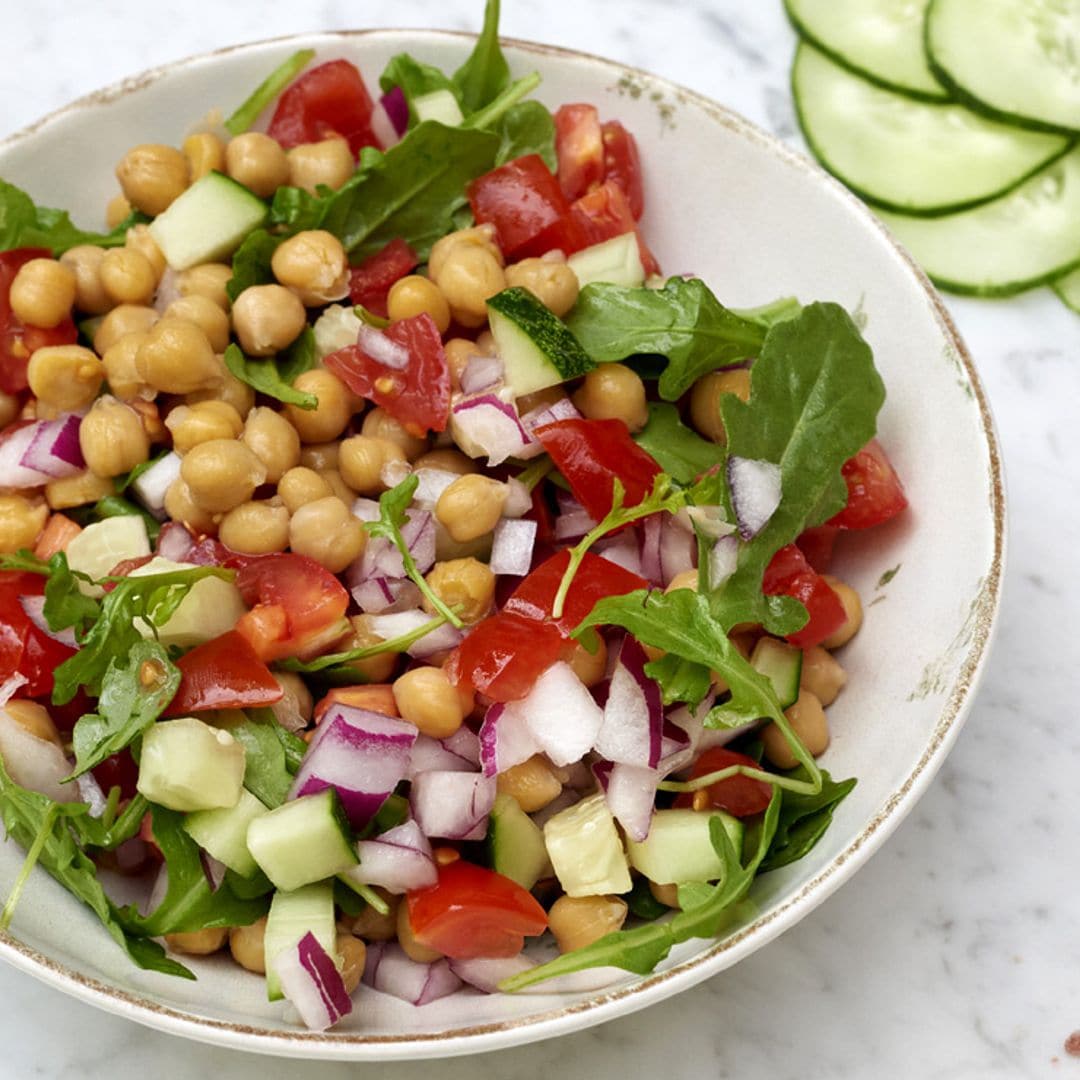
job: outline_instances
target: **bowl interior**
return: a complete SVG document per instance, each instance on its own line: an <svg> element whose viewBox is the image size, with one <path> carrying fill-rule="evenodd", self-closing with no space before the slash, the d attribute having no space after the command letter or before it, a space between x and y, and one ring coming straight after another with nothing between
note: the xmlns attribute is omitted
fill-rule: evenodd
<svg viewBox="0 0 1080 1080"><path fill-rule="evenodd" d="M988 641L1002 567L1002 504L996 447L979 386L942 309L925 281L853 198L813 167L733 115L661 80L590 57L518 44L506 50L516 75L536 68L545 78L538 96L551 106L583 99L627 124L639 141L646 179L645 233L667 273L694 272L706 280L725 304L749 307L784 295L838 301L860 316L889 390L879 432L906 486L912 509L902 520L839 552L838 572L858 588L865 604L865 628L841 656L850 681L830 713L833 741L822 763L837 778L855 775L859 783L810 857L761 879L721 942L687 942L651 978L628 977L601 992L507 997L463 993L418 1009L373 992L347 1022L325 1037L306 1034L283 1022L281 1006L266 1003L261 982L223 959L197 963L197 984L135 970L90 914L41 872L34 874L1 952L12 962L106 1008L196 1038L276 1053L355 1058L431 1056L496 1048L588 1025L678 991L730 965L803 916L871 853L927 784L950 744ZM41 203L67 208L84 227L98 227L116 185L112 167L131 144L154 141L176 143L213 108L228 112L290 51L310 44L325 59L344 55L357 62L372 87L387 58L404 49L444 68L457 65L469 40L445 33L373 32L314 36L249 46L181 63L85 100L0 145L0 175L29 191ZM23 856L13 845L0 845L0 883L13 881Z"/></svg>

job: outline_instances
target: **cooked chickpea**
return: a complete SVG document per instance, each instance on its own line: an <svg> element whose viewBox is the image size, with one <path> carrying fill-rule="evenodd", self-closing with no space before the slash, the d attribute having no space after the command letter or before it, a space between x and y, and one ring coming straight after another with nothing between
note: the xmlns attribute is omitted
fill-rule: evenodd
<svg viewBox="0 0 1080 1080"><path fill-rule="evenodd" d="M397 444L386 439L367 435L357 435L344 440L340 443L338 464L343 480L355 491L366 496L375 495L387 489L381 478L382 468L392 461L405 462L405 454Z"/></svg>
<svg viewBox="0 0 1080 1080"><path fill-rule="evenodd" d="M215 357L219 362L219 371L220 383L185 395L185 402L189 404L212 400L222 401L232 406L244 419L255 405L255 393L253 388L236 377L225 368L219 357Z"/></svg>
<svg viewBox="0 0 1080 1080"><path fill-rule="evenodd" d="M678 900L678 886L672 883L658 884L650 880L649 885L650 892L656 901L672 909L679 909L681 906Z"/></svg>
<svg viewBox="0 0 1080 1080"><path fill-rule="evenodd" d="M338 438L345 429L354 412L354 401L351 393L343 382L332 372L323 368L317 368L303 373L296 378L293 384L296 390L312 394L317 398L316 409L304 409L290 404L285 406L284 415L296 430L301 440L307 443L324 443Z"/></svg>
<svg viewBox="0 0 1080 1080"><path fill-rule="evenodd" d="M391 941L396 936L397 908L400 902L400 897L388 893L382 889L374 887L375 891L389 907L389 911L384 915L370 905L366 905L353 920L352 927L353 934L367 941Z"/></svg>
<svg viewBox="0 0 1080 1080"><path fill-rule="evenodd" d="M562 384L550 387L516 398L515 404L520 416L539 408L548 408L568 398Z"/></svg>
<svg viewBox="0 0 1080 1080"><path fill-rule="evenodd" d="M106 227L111 230L125 220L132 212L132 206L122 193L117 193L106 205L105 217Z"/></svg>
<svg viewBox="0 0 1080 1080"><path fill-rule="evenodd" d="M428 278L413 274L401 278L391 286L387 299L387 308L388 316L392 322L416 316L425 312L430 316L440 333L445 333L449 327L451 319L449 306L438 286Z"/></svg>
<svg viewBox="0 0 1080 1080"><path fill-rule="evenodd" d="M252 408L244 422L242 440L265 466L265 482L276 484L287 471L300 463L300 440L295 428L280 414L267 406Z"/></svg>
<svg viewBox="0 0 1080 1080"><path fill-rule="evenodd" d="M644 384L639 376L630 368L618 363L606 363L587 373L580 388L573 396L573 402L588 419L618 419L624 421L632 433L640 431L648 421L648 411Z"/></svg>
<svg viewBox="0 0 1080 1080"><path fill-rule="evenodd" d="M220 367L206 334L192 322L174 318L165 318L154 324L136 353L135 360L136 371L149 387L167 393L184 394L216 385L220 380Z"/></svg>
<svg viewBox="0 0 1080 1080"><path fill-rule="evenodd" d="M17 494L0 495L0 552L11 553L24 548L32 548L39 534L44 527L49 515L49 507L43 502Z"/></svg>
<svg viewBox="0 0 1080 1080"><path fill-rule="evenodd" d="M829 744L829 732L827 719L820 700L810 691L801 688L797 701L784 712L792 729L812 756L816 757L824 753ZM798 763L777 725L773 723L765 727L761 733L765 755L771 763L782 769L793 769Z"/></svg>
<svg viewBox="0 0 1080 1080"><path fill-rule="evenodd" d="M444 448L427 452L416 459L412 464L414 472L425 468L455 473L462 476L475 473L479 470L476 462L469 458L458 450L450 448Z"/></svg>
<svg viewBox="0 0 1080 1080"><path fill-rule="evenodd" d="M229 176L247 187L260 198L267 198L288 181L289 169L285 152L277 141L268 135L257 132L247 132L230 139L225 148L225 168Z"/></svg>
<svg viewBox="0 0 1080 1080"><path fill-rule="evenodd" d="M712 372L699 378L692 387L690 401L690 414L693 425L702 436L721 445L727 441L720 409L720 400L723 394L732 393L744 402L749 400L751 388L750 371L743 368L731 368Z"/></svg>
<svg viewBox="0 0 1080 1080"><path fill-rule="evenodd" d="M89 315L99 315L105 313L112 305L101 282L100 267L105 251L102 247L91 245L77 245L64 253L58 260L74 274L76 286L74 306L80 311Z"/></svg>
<svg viewBox="0 0 1080 1080"><path fill-rule="evenodd" d="M163 443L168 442L168 434L155 401L137 398L126 403L139 415L148 437L152 443Z"/></svg>
<svg viewBox="0 0 1080 1080"><path fill-rule="evenodd" d="M11 282L9 293L9 302L13 314L28 325L44 328L53 328L70 315L76 296L76 276L69 266L50 258L36 258L28 261L19 268Z"/></svg>
<svg viewBox="0 0 1080 1080"><path fill-rule="evenodd" d="M15 395L0 391L0 428L5 427L12 422L19 416L21 405L19 398Z"/></svg>
<svg viewBox="0 0 1080 1080"><path fill-rule="evenodd" d="M290 513L294 513L303 505L334 494L328 481L314 470L298 465L284 473L278 482L277 494Z"/></svg>
<svg viewBox="0 0 1080 1080"><path fill-rule="evenodd" d="M325 230L304 230L285 240L274 251L271 262L271 268L278 282L293 291L305 306L319 306L346 296L349 288L349 265L345 251L339 239Z"/></svg>
<svg viewBox="0 0 1080 1080"><path fill-rule="evenodd" d="M622 899L612 896L595 896L573 897L563 895L553 904L548 913L549 927L562 954L591 944L608 934L622 928L628 913L628 905Z"/></svg>
<svg viewBox="0 0 1080 1080"><path fill-rule="evenodd" d="M306 324L306 311L302 302L293 292L280 284L249 286L237 297L232 308L233 328L245 353L255 357L269 356L285 348L295 340Z"/></svg>
<svg viewBox="0 0 1080 1080"><path fill-rule="evenodd" d="M362 554L366 544L367 534L361 521L352 514L348 506L337 496L329 496L304 504L293 514L289 524L289 546L294 552L314 559L332 573L340 573Z"/></svg>
<svg viewBox="0 0 1080 1080"><path fill-rule="evenodd" d="M272 675L283 691L283 697L270 706L278 722L292 730L298 718L302 726L308 726L312 720L314 702L312 695L302 677L295 672L277 671Z"/></svg>
<svg viewBox="0 0 1080 1080"><path fill-rule="evenodd" d="M102 318L94 334L93 343L94 349L101 357L119 340L129 334L148 334L161 317L152 306L122 304L114 307Z"/></svg>
<svg viewBox="0 0 1080 1080"><path fill-rule="evenodd" d="M116 174L124 194L132 206L153 217L162 213L188 187L188 163L183 154L174 147L160 144L141 144L128 151L116 167Z"/></svg>
<svg viewBox="0 0 1080 1080"><path fill-rule="evenodd" d="M451 338L444 343L444 351L450 376L452 389L456 391L460 389L461 378L470 358L475 355L479 355L480 351L475 342L465 338Z"/></svg>
<svg viewBox="0 0 1080 1080"><path fill-rule="evenodd" d="M539 754L499 773L497 777L497 793L511 795L525 813L534 813L551 803L562 791L563 785L547 758Z"/></svg>
<svg viewBox="0 0 1080 1080"><path fill-rule="evenodd" d="M800 687L809 691L817 697L824 707L833 703L846 682L846 671L826 649L818 645L804 651L800 682Z"/></svg>
<svg viewBox="0 0 1080 1080"><path fill-rule="evenodd" d="M233 439L239 437L244 425L239 415L231 405L220 401L207 401L189 405L180 405L171 410L165 420L165 425L172 434L173 448L182 455L201 443L214 439Z"/></svg>
<svg viewBox="0 0 1080 1080"><path fill-rule="evenodd" d="M407 460L412 461L428 450L428 439L411 434L402 424L379 406L370 410L364 417L361 428L362 435L381 438L397 444L403 452Z"/></svg>
<svg viewBox="0 0 1080 1080"><path fill-rule="evenodd" d="M331 137L320 142L297 145L286 152L289 185L301 188L314 195L320 185L336 190L348 180L355 170L355 162L349 144L341 137Z"/></svg>
<svg viewBox="0 0 1080 1080"><path fill-rule="evenodd" d="M223 171L225 163L225 146L221 139L211 132L200 132L187 136L182 145L182 151L187 161L190 179L193 183L212 171Z"/></svg>
<svg viewBox="0 0 1080 1080"><path fill-rule="evenodd" d="M419 963L432 963L441 958L443 954L416 941L409 918L408 909L408 904L403 902L398 905L396 922L398 943L409 958Z"/></svg>
<svg viewBox="0 0 1080 1080"><path fill-rule="evenodd" d="M486 300L506 287L506 278L499 259L486 247L473 244L459 244L448 252L437 275L429 268L434 280L449 306L453 317L464 326L479 326L487 319Z"/></svg>
<svg viewBox="0 0 1080 1080"><path fill-rule="evenodd" d="M832 575L826 574L823 578L839 597L845 613L845 622L827 638L821 642L823 648L832 650L840 647L852 639L862 625L863 615L861 600L856 590Z"/></svg>
<svg viewBox="0 0 1080 1080"><path fill-rule="evenodd" d="M380 653L367 658L350 662L348 666L357 672L360 681L375 683L386 682L392 675L397 665L397 655L392 653ZM352 631L347 641L340 646L343 651L370 647L382 643L385 639L374 633L371 627L372 616L366 614L350 617Z"/></svg>
<svg viewBox="0 0 1080 1080"><path fill-rule="evenodd" d="M428 264L429 273L436 282L449 254L460 246L473 246L482 248L494 257L501 267L504 260L496 241L496 233L493 225L486 224L455 231L439 239L433 246L429 255Z"/></svg>
<svg viewBox="0 0 1080 1080"><path fill-rule="evenodd" d="M311 444L303 446L301 450L301 465L320 473L328 469L338 469L340 454L340 442L328 442L320 444Z"/></svg>
<svg viewBox="0 0 1080 1080"><path fill-rule="evenodd" d="M142 252L134 248L119 247L108 250L102 260L100 270L102 284L107 296L115 304L149 305L158 282L153 266Z"/></svg>
<svg viewBox="0 0 1080 1080"><path fill-rule="evenodd" d="M170 486L166 492L164 506L169 518L184 524L194 533L211 535L217 532L217 522L213 514L205 509L196 502L189 487L179 476Z"/></svg>
<svg viewBox="0 0 1080 1080"><path fill-rule="evenodd" d="M24 699L16 699L9 702L3 707L8 716L27 732L37 738L62 747L62 741L55 724L46 708L37 702Z"/></svg>
<svg viewBox="0 0 1080 1080"><path fill-rule="evenodd" d="M221 263L206 263L191 267L177 275L176 284L179 295L183 297L196 295L208 298L225 311L229 311L230 305L226 287L232 276L232 269L230 265Z"/></svg>
<svg viewBox="0 0 1080 1080"><path fill-rule="evenodd" d="M229 932L227 928L217 928L189 932L168 934L163 937L170 951L193 955L209 955L215 953L223 947L227 939Z"/></svg>
<svg viewBox="0 0 1080 1080"><path fill-rule="evenodd" d="M466 474L449 484L438 499L435 509L436 516L456 542L465 542L475 539L492 531L499 520L508 495L507 485L488 477L477 474Z"/></svg>
<svg viewBox="0 0 1080 1080"><path fill-rule="evenodd" d="M38 399L62 411L80 411L89 406L97 395L105 378L105 369L100 359L89 349L75 345L40 347L31 355L27 370L27 377L30 389Z"/></svg>
<svg viewBox="0 0 1080 1080"><path fill-rule="evenodd" d="M427 583L443 603L456 610L462 621L468 624L476 623L487 614L493 604L495 588L495 576L488 565L472 557L465 557L436 563L426 576ZM424 603L425 610L434 611L426 597Z"/></svg>
<svg viewBox="0 0 1080 1080"><path fill-rule="evenodd" d="M164 256L150 232L148 225L140 223L135 225L128 229L125 235L125 247L136 250L144 256L152 267L155 277L155 284L159 283L166 268L167 264Z"/></svg>
<svg viewBox="0 0 1080 1080"><path fill-rule="evenodd" d="M340 971L346 993L351 995L358 987L364 970L366 959L366 947L364 942L351 933L338 931L336 939L336 949L340 962Z"/></svg>
<svg viewBox="0 0 1080 1080"><path fill-rule="evenodd" d="M327 469L319 473L320 477L329 485L332 494L351 507L357 493L346 484L338 470L334 469Z"/></svg>
<svg viewBox="0 0 1080 1080"><path fill-rule="evenodd" d="M219 540L232 550L246 554L257 555L283 551L288 546L290 515L286 507L267 501L249 501L236 506L226 514L219 524Z"/></svg>
<svg viewBox="0 0 1080 1080"><path fill-rule="evenodd" d="M230 342L230 322L228 314L209 297L197 295L191 295L184 297L180 297L169 304L164 313L164 319L175 318L191 322L200 328L206 336L215 354L224 353Z"/></svg>
<svg viewBox="0 0 1080 1080"><path fill-rule="evenodd" d="M265 935L267 920L265 916L250 925L231 928L228 932L229 948L234 960L246 970L260 974L265 973Z"/></svg>
<svg viewBox="0 0 1080 1080"><path fill-rule="evenodd" d="M561 317L571 310L576 302L580 287L577 275L564 261L545 258L528 258L506 268L505 275L507 286L525 288L535 296L555 315Z"/></svg>
<svg viewBox="0 0 1080 1080"><path fill-rule="evenodd" d="M602 681L606 674L608 654L606 645L603 638L598 638L599 645L595 652L591 653L578 641L573 643L573 648L568 661L571 668L583 684L590 687Z"/></svg>
<svg viewBox="0 0 1080 1080"><path fill-rule="evenodd" d="M127 404L110 395L105 395L97 399L82 420L79 429L79 440L82 453L88 467L99 476L112 477L127 472L148 459L150 450L150 441L139 414Z"/></svg>
<svg viewBox="0 0 1080 1080"><path fill-rule="evenodd" d="M115 485L112 479L98 476L88 469L75 475L52 481L45 486L44 493L49 507L54 510L61 510L96 502L109 495L115 494Z"/></svg>
<svg viewBox="0 0 1080 1080"><path fill-rule="evenodd" d="M452 735L461 727L465 714L457 689L439 667L426 666L415 668L402 674L393 684L394 699L401 717L416 726L421 733L435 739L447 738Z"/></svg>
<svg viewBox="0 0 1080 1080"><path fill-rule="evenodd" d="M132 333L119 338L102 356L102 362L109 391L120 400L129 401L153 396L155 391L147 387L138 372L135 361L139 349L149 335L142 333Z"/></svg>
<svg viewBox="0 0 1080 1080"><path fill-rule="evenodd" d="M250 448L240 441L233 439L214 439L196 445L183 458L180 475L187 486L195 503L209 513L224 513L249 500L256 487L265 481L266 473L265 466Z"/></svg>

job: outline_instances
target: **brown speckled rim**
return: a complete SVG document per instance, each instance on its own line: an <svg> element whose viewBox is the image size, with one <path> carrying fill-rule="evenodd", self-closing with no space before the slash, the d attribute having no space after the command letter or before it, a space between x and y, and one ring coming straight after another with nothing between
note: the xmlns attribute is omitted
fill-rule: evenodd
<svg viewBox="0 0 1080 1080"><path fill-rule="evenodd" d="M1000 601L1005 553L1005 501L1000 452L988 403L970 356L940 296L917 264L855 196L807 159L741 117L697 93L643 71L575 50L504 38L504 44L525 53L597 65L610 71L613 85L628 77L697 107L726 128L757 143L816 184L825 185L860 220L874 230L910 272L913 281L924 294L943 335L959 359L975 397L986 444L993 534L992 557L974 608L973 632L929 744L911 772L854 840L808 883L749 925L676 967L578 1003L519 1019L421 1034L383 1035L316 1033L237 1024L178 1010L102 982L60 964L7 934L0 934L0 956L19 969L86 1002L162 1031L226 1047L282 1056L345 1060L395 1060L429 1058L490 1051L565 1034L641 1009L705 980L781 934L833 893L884 842L928 786L958 734L985 665ZM1 141L0 153L60 117L138 91L188 64L286 42L347 41L404 33L421 40L467 40L472 36L455 32L377 29L297 35L230 47L164 65L75 101Z"/></svg>

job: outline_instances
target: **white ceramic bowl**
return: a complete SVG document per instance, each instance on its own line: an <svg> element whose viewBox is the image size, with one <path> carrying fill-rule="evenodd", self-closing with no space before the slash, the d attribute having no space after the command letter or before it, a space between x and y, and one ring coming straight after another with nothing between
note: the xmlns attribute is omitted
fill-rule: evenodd
<svg viewBox="0 0 1080 1080"><path fill-rule="evenodd" d="M889 391L879 430L910 496L911 512L844 550L841 573L860 590L866 607L865 627L843 655L850 683L829 713L834 740L822 762L834 776L860 779L823 839L806 859L758 880L747 910L721 940L683 944L651 977L631 976L602 992L511 997L463 993L418 1009L374 992L363 992L354 1015L329 1034L311 1034L283 1022L281 1005L266 1003L262 982L223 958L196 963L198 983L137 971L89 913L41 871L32 875L9 935L0 937L0 955L16 966L86 1001L153 1027L205 1041L267 1053L327 1059L404 1059L478 1052L555 1036L610 1019L690 988L761 947L810 912L870 857L925 790L955 738L987 655L1002 577L1004 522L1001 468L990 416L973 367L939 299L926 280L861 204L814 166L721 106L645 73L581 54L515 42L506 49L516 75L537 68L545 78L538 96L551 106L584 99L628 125L640 143L647 189L646 235L667 272L694 271L732 306L751 306L785 295L837 301L860 314ZM84 227L99 227L106 202L116 189L112 167L130 145L150 141L179 143L188 128L215 106L229 112L288 52L311 45L323 60L343 55L357 62L372 86L388 57L405 49L445 69L457 66L470 40L455 34L377 31L316 35L236 48L174 64L83 99L0 144L0 175L28 190L40 203L68 208ZM0 844L0 892L15 878L23 853Z"/></svg>

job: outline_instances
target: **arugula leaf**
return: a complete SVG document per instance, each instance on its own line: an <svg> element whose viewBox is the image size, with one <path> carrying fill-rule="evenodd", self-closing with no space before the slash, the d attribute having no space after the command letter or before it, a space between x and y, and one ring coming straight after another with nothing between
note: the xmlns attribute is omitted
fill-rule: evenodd
<svg viewBox="0 0 1080 1080"><path fill-rule="evenodd" d="M149 810L149 802L140 794L136 794L127 804L119 815L107 811L99 819L88 815L70 818L70 823L79 843L84 847L92 847L109 851L113 850L139 833L143 819ZM119 787L114 789L119 796Z"/></svg>
<svg viewBox="0 0 1080 1080"><path fill-rule="evenodd" d="M175 695L180 683L180 671L171 661L165 649L155 641L140 641L128 653L115 655L110 661L104 677L96 712L82 716L76 723L73 732L73 747L76 757L76 768L67 779L74 779L127 746L153 724Z"/></svg>
<svg viewBox="0 0 1080 1080"><path fill-rule="evenodd" d="M645 665L644 671L660 685L663 702L665 706L678 702L686 702L695 710L709 692L712 678L710 669L704 665L684 658L673 653L669 653Z"/></svg>
<svg viewBox="0 0 1080 1080"><path fill-rule="evenodd" d="M274 358L258 359L247 358L237 344L231 343L224 352L224 361L227 368L234 376L260 392L277 400L309 410L317 408L318 402L317 397L310 393L297 390L284 379Z"/></svg>
<svg viewBox="0 0 1080 1080"><path fill-rule="evenodd" d="M797 298L789 296L779 298L773 301L753 308L743 309L730 309L738 316L749 321L757 323L767 329L780 322L797 316L802 311L802 306Z"/></svg>
<svg viewBox="0 0 1080 1080"><path fill-rule="evenodd" d="M490 128L502 137L493 165L497 167L513 159L530 154L539 154L551 172L555 172L557 168L554 120L549 110L539 102L531 100L517 103L506 111Z"/></svg>
<svg viewBox="0 0 1080 1080"><path fill-rule="evenodd" d="M297 338L277 356L278 371L283 381L292 385L298 376L314 368L318 361L314 331L311 325L306 325Z"/></svg>
<svg viewBox="0 0 1080 1080"><path fill-rule="evenodd" d="M315 229L319 227L330 196L321 197L303 189L283 185L277 189L271 204L269 221L272 226L284 229L285 236L308 229ZM233 262L235 273L236 255Z"/></svg>
<svg viewBox="0 0 1080 1080"><path fill-rule="evenodd" d="M655 899L650 889L648 880L643 877L637 877L634 881L632 891L624 897L631 913L638 918L651 921L665 915L670 910L666 905Z"/></svg>
<svg viewBox="0 0 1080 1080"><path fill-rule="evenodd" d="M286 237L282 235L273 235L265 229L259 228L248 234L235 253L232 260L232 275L225 287L229 301L233 302L247 288L274 282L275 278L271 266L272 257L277 248Z"/></svg>
<svg viewBox="0 0 1080 1080"><path fill-rule="evenodd" d="M697 477L723 460L723 449L704 439L681 421L678 410L674 405L652 402L648 405L649 417L647 424L633 439L653 457L665 472L681 483L691 484Z"/></svg>
<svg viewBox="0 0 1080 1080"><path fill-rule="evenodd" d="M266 806L273 809L283 804L292 785L293 773L289 770L285 747L276 731L280 726L269 710L253 710L253 715L246 716L242 722L228 725L229 732L245 747L245 759L244 786Z"/></svg>
<svg viewBox="0 0 1080 1080"><path fill-rule="evenodd" d="M783 795L775 836L760 868L762 873L782 867L800 859L810 851L822 836L831 822L834 810L856 785L857 781L853 778L838 782L833 780L827 771L822 770L822 790L816 796L787 791ZM796 770L800 775L804 770Z"/></svg>
<svg viewBox="0 0 1080 1080"><path fill-rule="evenodd" d="M278 66L224 122L224 126L230 135L236 136L249 130L262 112L308 64L315 56L314 50L304 49L294 53Z"/></svg>
<svg viewBox="0 0 1080 1080"><path fill-rule="evenodd" d="M482 30L470 55L452 77L453 86L457 89L463 111L467 115L476 111L491 103L504 89L510 81L509 67L502 52L498 37L498 28L500 9L499 0L487 0Z"/></svg>
<svg viewBox="0 0 1080 1080"><path fill-rule="evenodd" d="M701 279L672 278L660 290L595 283L585 286L566 322L587 353L598 362L623 360L636 354L661 354L669 360L659 380L659 396L672 402L686 392L697 378L716 369L731 366L757 354L766 336L764 327L725 308Z"/></svg>
<svg viewBox="0 0 1080 1080"><path fill-rule="evenodd" d="M48 577L44 591L45 601L43 613L49 628L54 632L69 628L74 628L77 640L82 640L83 635L100 615L101 606L98 600L85 595L80 589L80 582L91 580L88 575L70 570L65 553L57 552L49 561L47 568Z"/></svg>

